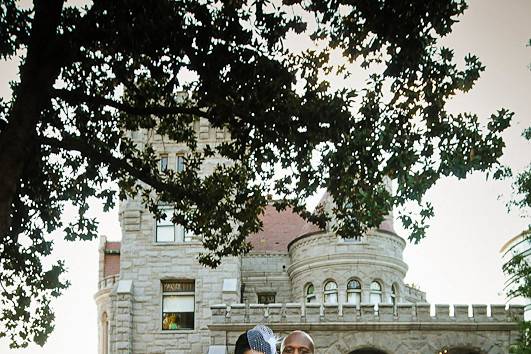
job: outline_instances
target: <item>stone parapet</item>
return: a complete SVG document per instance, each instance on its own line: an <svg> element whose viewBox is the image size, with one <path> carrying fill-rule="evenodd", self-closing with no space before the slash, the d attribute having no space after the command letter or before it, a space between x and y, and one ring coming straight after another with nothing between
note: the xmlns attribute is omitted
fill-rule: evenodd
<svg viewBox="0 0 531 354"><path fill-rule="evenodd" d="M288 303L284 304L234 304L230 305L222 304L212 306L212 319L210 327L237 326L244 328L251 324L266 323L273 326L290 325L329 325L334 324L342 326L349 324L359 328L359 324L366 326L376 322L380 328L394 328L398 325L402 326L434 329L440 326L448 326L478 330L482 328L490 330L498 325L504 326L508 329L517 328L519 321L523 320L524 306L518 305L490 305L490 311L488 315L488 305L438 305L432 305L424 303L414 304L399 304L395 306L387 304L377 305L365 304L357 305L347 304Z"/></svg>
<svg viewBox="0 0 531 354"><path fill-rule="evenodd" d="M113 288L115 284L116 284L120 277L119 273L114 275L108 276L102 279L98 282L98 290L106 289L109 288Z"/></svg>
<svg viewBox="0 0 531 354"><path fill-rule="evenodd" d="M425 292L410 285L406 285L405 284L404 289L403 299L408 302L413 302L413 303L426 301L426 294Z"/></svg>

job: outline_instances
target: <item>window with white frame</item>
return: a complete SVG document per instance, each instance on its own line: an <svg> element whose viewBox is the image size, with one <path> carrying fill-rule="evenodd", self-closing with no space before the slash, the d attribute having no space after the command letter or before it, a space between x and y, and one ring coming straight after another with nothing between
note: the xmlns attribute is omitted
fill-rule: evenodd
<svg viewBox="0 0 531 354"><path fill-rule="evenodd" d="M337 283L333 281L327 281L324 287L324 302L330 304L337 304L338 302L338 292Z"/></svg>
<svg viewBox="0 0 531 354"><path fill-rule="evenodd" d="M315 303L317 300L315 292L315 288L314 287L311 283L306 286L305 295L307 304L308 303Z"/></svg>
<svg viewBox="0 0 531 354"><path fill-rule="evenodd" d="M359 281L355 279L351 279L347 284L347 303L352 304L360 304L361 302L361 285Z"/></svg>
<svg viewBox="0 0 531 354"><path fill-rule="evenodd" d="M168 156L166 155L164 155L160 157L159 164L159 168L161 172L167 171L168 167Z"/></svg>
<svg viewBox="0 0 531 354"><path fill-rule="evenodd" d="M194 329L195 298L195 284L194 280L174 280L170 281L162 281L162 330L190 330Z"/></svg>
<svg viewBox="0 0 531 354"><path fill-rule="evenodd" d="M177 155L176 158L176 170L177 172L181 172L184 171L185 167L185 159L184 155Z"/></svg>
<svg viewBox="0 0 531 354"><path fill-rule="evenodd" d="M380 304L382 301L382 288L380 283L376 281L373 281L370 286L370 303L373 304Z"/></svg>
<svg viewBox="0 0 531 354"><path fill-rule="evenodd" d="M266 304L275 303L276 294L274 293L259 293L257 294L258 300L258 304Z"/></svg>
<svg viewBox="0 0 531 354"><path fill-rule="evenodd" d="M156 221L155 240L160 243L171 242L186 242L191 241L191 233L186 230L183 225L173 223L172 218L174 213L174 209L169 206L163 206L158 208L166 215L164 217Z"/></svg>

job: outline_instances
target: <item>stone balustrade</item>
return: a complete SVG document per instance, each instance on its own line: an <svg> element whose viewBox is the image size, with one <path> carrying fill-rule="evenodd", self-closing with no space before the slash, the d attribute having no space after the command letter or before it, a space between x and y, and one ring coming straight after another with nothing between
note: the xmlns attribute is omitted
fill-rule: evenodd
<svg viewBox="0 0 531 354"><path fill-rule="evenodd" d="M98 282L98 290L113 287L119 279L120 275L119 274L115 274L115 275L108 276L102 279Z"/></svg>
<svg viewBox="0 0 531 354"><path fill-rule="evenodd" d="M465 305L456 305L419 303L415 304L410 303L393 305L389 304L374 305L370 304L349 304L288 303L284 304L234 304L230 305L222 304L211 306L212 316L212 324L244 324L269 323L273 324L306 323L310 324L327 323L383 322L388 323L457 323L461 324L488 323L515 323L523 320L524 312L524 305L487 305L483 304Z"/></svg>

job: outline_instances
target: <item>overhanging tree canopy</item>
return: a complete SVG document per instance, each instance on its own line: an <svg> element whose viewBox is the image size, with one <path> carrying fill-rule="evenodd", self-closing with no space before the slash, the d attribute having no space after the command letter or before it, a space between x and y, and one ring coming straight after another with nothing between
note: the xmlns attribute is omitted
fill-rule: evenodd
<svg viewBox="0 0 531 354"><path fill-rule="evenodd" d="M95 1L83 9L67 6L60 0L35 0L32 9L19 8L14 0L0 3L0 56L4 59L22 58L19 80L13 84L12 100L1 103L4 126L0 133L0 282L2 286L0 323L14 346L45 342L53 319L48 302L67 286L59 277L64 269L61 263L44 270L39 258L51 254L52 243L44 234L61 228L67 239L91 239L97 235L97 221L87 217L88 197L100 198L108 210L117 198L141 196L143 203L160 216L156 206L160 201L176 205L174 219L202 237L205 249L199 260L206 265L217 266L222 257L248 251L245 237L261 228L257 217L266 204L265 193L279 195L278 208L291 207L309 220L322 226L329 216L319 210L307 213L303 202L319 188L326 188L337 204L338 234L351 237L379 224L391 208L413 200L421 204L423 194L442 176L465 177L470 171L496 169L504 146L500 134L509 124L511 114L503 109L492 115L484 128L473 113L449 114L444 105L449 98L472 87L483 68L476 56L466 56L464 68L455 66L451 49L437 47L437 39L447 34L466 6L464 2L411 0L407 1L211 1L207 0ZM149 145L140 148L124 135L125 130L149 129L189 146L193 152L183 173L162 173L157 170L155 153ZM325 79L327 73L349 79L349 70L328 60L332 51L341 52L346 61L355 62L372 73L363 90L334 89ZM232 140L219 146L199 150L191 122L204 117L213 126L229 130ZM402 214L402 222L411 229L411 239L420 240L432 208L425 205L418 221ZM202 160L216 154L233 161L203 179L197 174ZM319 43L313 50L291 52L285 38L304 35ZM78 220L63 226L60 217L66 201L79 208ZM392 196L383 185L387 177L395 181L398 190ZM275 166L290 172L273 180ZM108 186L110 181L118 182L119 193ZM319 167L311 163L315 155L320 159ZM187 92L185 100L176 93ZM236 234L230 225L238 225Z"/></svg>

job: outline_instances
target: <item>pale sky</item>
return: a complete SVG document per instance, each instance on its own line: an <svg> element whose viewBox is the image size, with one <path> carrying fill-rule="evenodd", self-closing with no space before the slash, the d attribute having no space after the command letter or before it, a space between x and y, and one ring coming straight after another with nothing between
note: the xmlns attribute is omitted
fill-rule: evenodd
<svg viewBox="0 0 531 354"><path fill-rule="evenodd" d="M426 238L418 245L408 244L403 257L410 267L405 282L416 284L425 291L429 302L454 304L503 303L504 276L501 271L500 249L506 240L522 231L530 221L520 217L518 211L508 214L505 205L511 194L510 182L485 181L484 174L475 174L462 181L451 178L442 180L428 193L427 198L434 205L435 214ZM475 112L484 119L503 106L515 112L514 120L504 137L507 145L503 161L519 171L531 162L531 145L520 136L523 129L531 125L531 72L528 67L531 62L531 47L525 47L531 37L531 0L474 0L469 2L470 7L444 43L455 49L456 58L462 58L468 53L477 54L487 69L471 93L456 98L451 104L452 110ZM97 330L96 307L93 296L97 290L98 241L84 242L67 242L56 232L54 256L65 260L72 285L54 304L56 319L55 330L44 347L32 346L22 350L9 350L6 340L0 340L0 353L27 354L37 353L50 354L73 352L80 354L97 353ZM96 204L94 214L99 217L101 234L115 240L120 238L117 210L103 214ZM0 96L8 97L8 81L16 78L16 65L0 62Z"/></svg>

